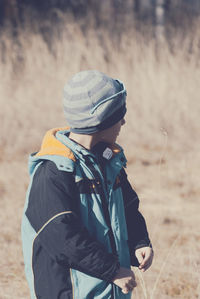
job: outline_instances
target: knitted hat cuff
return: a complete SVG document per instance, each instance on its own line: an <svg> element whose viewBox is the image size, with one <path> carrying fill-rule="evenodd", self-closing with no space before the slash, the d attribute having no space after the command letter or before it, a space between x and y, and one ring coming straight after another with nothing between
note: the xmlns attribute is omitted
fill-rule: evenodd
<svg viewBox="0 0 200 299"><path fill-rule="evenodd" d="M125 115L127 110L125 104L122 106L117 110L108 118L103 121L103 122L96 126L94 126L83 128L70 128L70 131L74 133L81 134L92 134L106 129L113 126L114 125L121 120Z"/></svg>

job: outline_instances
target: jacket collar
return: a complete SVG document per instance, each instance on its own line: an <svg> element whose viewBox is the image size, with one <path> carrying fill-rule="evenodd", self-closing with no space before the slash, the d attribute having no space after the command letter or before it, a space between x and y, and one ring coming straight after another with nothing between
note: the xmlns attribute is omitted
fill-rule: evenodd
<svg viewBox="0 0 200 299"><path fill-rule="evenodd" d="M91 151L88 150L79 144L69 138L70 130L68 126L63 128L55 128L50 130L45 134L40 150L35 155L35 157L49 156L62 156L63 158L67 158L75 162L77 158L85 160L86 155L88 158L89 156L95 160L96 158L96 152L100 156L105 160L109 160L109 162L113 161L113 160L117 161L118 160L122 162L122 163L119 162L118 164L125 166L126 162L126 158L124 157L123 150L118 144L112 144L101 142L94 146Z"/></svg>

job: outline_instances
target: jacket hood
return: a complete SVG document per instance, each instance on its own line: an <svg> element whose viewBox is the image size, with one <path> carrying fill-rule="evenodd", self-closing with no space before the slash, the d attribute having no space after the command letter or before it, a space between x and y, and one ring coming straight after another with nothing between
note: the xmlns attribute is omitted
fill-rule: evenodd
<svg viewBox="0 0 200 299"><path fill-rule="evenodd" d="M35 156L38 157L49 155L56 155L65 157L75 161L75 159L74 155L71 150L62 143L56 138L56 133L59 131L69 130L69 127L66 127L62 128L55 128L48 131L46 133L43 139L43 141L40 150Z"/></svg>
<svg viewBox="0 0 200 299"><path fill-rule="evenodd" d="M64 131L69 130L69 127L66 127L62 128L55 128L47 131L43 139L40 150L38 152L32 153L29 157L29 173L32 174L35 168L41 161L45 160L49 160L53 161L57 164L58 160L60 165L61 164L62 168L66 166L68 170L69 167L70 169L69 164L73 165L73 164L76 160L74 155L70 148L69 148L56 138L56 133L60 131Z"/></svg>

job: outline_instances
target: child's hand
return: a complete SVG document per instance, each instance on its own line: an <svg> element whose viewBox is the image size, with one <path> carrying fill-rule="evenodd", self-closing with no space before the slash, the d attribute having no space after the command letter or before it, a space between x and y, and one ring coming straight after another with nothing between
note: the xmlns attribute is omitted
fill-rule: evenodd
<svg viewBox="0 0 200 299"><path fill-rule="evenodd" d="M153 259L153 249L149 247L141 247L143 248L136 249L135 254L136 257L140 265L139 264L139 269L144 272L151 266Z"/></svg>
<svg viewBox="0 0 200 299"><path fill-rule="evenodd" d="M113 283L117 285L117 286L121 288L122 292L125 294L127 294L133 290L136 286L137 285L135 281L135 276L132 270L126 268L120 267L119 271L116 276L113 280Z"/></svg>

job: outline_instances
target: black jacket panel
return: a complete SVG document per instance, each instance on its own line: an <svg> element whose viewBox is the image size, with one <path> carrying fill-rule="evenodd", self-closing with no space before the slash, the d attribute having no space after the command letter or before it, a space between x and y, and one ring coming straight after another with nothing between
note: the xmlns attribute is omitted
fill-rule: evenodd
<svg viewBox="0 0 200 299"><path fill-rule="evenodd" d="M55 164L50 161L46 161L39 167L34 176L29 198L29 203L26 214L31 224L38 234L34 241L33 248L33 265L35 285L35 290L38 294L38 298L60 298L58 297L48 297L49 291L45 290L43 284L48 277L52 282L52 292L56 292L56 290L62 290L66 293L71 288L71 284L65 281L70 268L78 270L92 276L106 281L111 282L119 268L119 263L117 257L106 250L102 244L90 236L90 234L80 221L79 204L78 198L79 192L74 180L73 174L58 170Z"/></svg>

